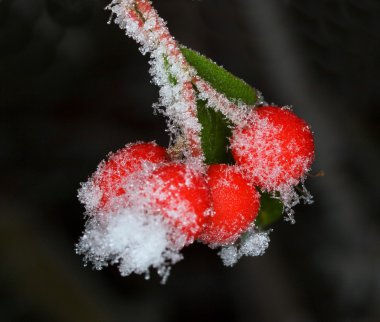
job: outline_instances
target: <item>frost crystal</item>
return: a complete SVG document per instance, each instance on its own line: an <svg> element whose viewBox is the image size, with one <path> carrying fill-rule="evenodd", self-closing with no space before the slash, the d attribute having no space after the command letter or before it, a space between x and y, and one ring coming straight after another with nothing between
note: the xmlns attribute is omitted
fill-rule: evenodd
<svg viewBox="0 0 380 322"><path fill-rule="evenodd" d="M269 237L269 232L260 232L255 230L254 228L250 228L243 236L241 236L240 240L234 244L229 246L222 247L218 254L221 258L224 265L227 266L233 266L241 257L246 256L260 256L264 254L269 245L270 238Z"/></svg>
<svg viewBox="0 0 380 322"><path fill-rule="evenodd" d="M151 267L156 268L164 283L168 276L170 269L170 265L175 263L183 258L179 251L182 238L176 239L171 238L172 231L170 227L161 216L148 216L138 210L125 208L115 213L109 214L104 218L91 217L87 223L85 231L77 246L77 253L84 255L86 262L92 262L96 269L101 269L109 263L118 264L121 275L126 276L132 273L141 274L145 274L147 279L149 276L149 270Z"/></svg>

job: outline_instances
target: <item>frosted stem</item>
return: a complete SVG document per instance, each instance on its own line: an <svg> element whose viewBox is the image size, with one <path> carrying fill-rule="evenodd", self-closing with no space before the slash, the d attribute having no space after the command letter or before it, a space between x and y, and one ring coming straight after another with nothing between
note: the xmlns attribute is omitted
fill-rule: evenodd
<svg viewBox="0 0 380 322"><path fill-rule="evenodd" d="M234 124L241 124L245 122L251 108L251 107L246 105L242 103L237 105L233 103L224 95L218 92L207 82L198 76L196 76L193 80L196 87L199 92L199 98L207 101L207 106L214 109L214 110L219 111L228 119Z"/></svg>
<svg viewBox="0 0 380 322"><path fill-rule="evenodd" d="M165 109L164 113L177 128L181 128L187 142L187 148L185 152L185 156L190 157L197 157L203 159L200 136L201 126L198 121L197 116L196 94L192 85L192 78L196 73L194 69L189 66L183 56L175 39L171 36L164 20L160 17L152 6L151 2L147 0L115 0L106 8L113 12L116 16L115 21L121 28L126 30L126 34L140 44L142 54L150 53L151 59L151 67L150 71L153 78L154 83L161 87L159 106L163 106ZM170 82L171 77L176 78L176 85ZM176 130L172 127L171 131L175 134Z"/></svg>

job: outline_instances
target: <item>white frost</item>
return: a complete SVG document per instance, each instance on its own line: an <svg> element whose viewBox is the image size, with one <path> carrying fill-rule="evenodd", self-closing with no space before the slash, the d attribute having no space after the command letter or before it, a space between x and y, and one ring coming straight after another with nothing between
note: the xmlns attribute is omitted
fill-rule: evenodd
<svg viewBox="0 0 380 322"><path fill-rule="evenodd" d="M269 236L269 232L261 232L257 231L253 228L250 228L240 239L237 243L229 246L222 247L218 254L221 258L225 266L233 266L241 257L246 256L260 256L264 254L269 245L270 240Z"/></svg>
<svg viewBox="0 0 380 322"><path fill-rule="evenodd" d="M85 231L78 244L76 249L78 254L84 255L84 260L93 264L96 269L100 269L109 264L118 264L119 269L122 276L126 276L132 273L143 274L149 279L149 268L156 268L164 283L169 275L170 265L175 263L182 259L182 255L178 252L182 243L181 238L173 238L173 232L170 226L165 221L162 216L152 215L148 215L137 210L129 209L123 209L118 212L111 214L104 218L91 217L87 222Z"/></svg>

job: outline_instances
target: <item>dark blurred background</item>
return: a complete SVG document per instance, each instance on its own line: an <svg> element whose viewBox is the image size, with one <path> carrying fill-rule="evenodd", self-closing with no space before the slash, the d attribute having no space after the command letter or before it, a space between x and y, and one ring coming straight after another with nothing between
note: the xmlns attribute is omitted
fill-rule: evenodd
<svg viewBox="0 0 380 322"><path fill-rule="evenodd" d="M267 101L283 105L292 104L296 113L308 121L315 132L317 156L313 172L323 169L327 176L308 180L307 185L315 197L315 205L296 207L296 225L280 221L274 226L269 251L261 258L243 258L234 268L224 268L215 251L201 245L193 245L184 251L185 259L174 266L167 285L161 286L156 275L148 282L141 276L120 277L115 267L98 272L83 266L82 259L73 252L83 228L83 208L75 197L80 183L86 180L106 154L136 140L155 140L161 144L168 144L164 118L153 115L151 106L158 98L158 89L150 83L147 58L140 55L137 45L113 24L107 25L109 13L103 10L108 0L0 0L0 151L1 173L0 196L0 321L7 321L255 321L287 321L291 322L336 321L368 322L380 321L380 277L379 148L378 141L380 97L380 0L201 0L155 0L154 4L180 42L200 51L262 91Z"/></svg>

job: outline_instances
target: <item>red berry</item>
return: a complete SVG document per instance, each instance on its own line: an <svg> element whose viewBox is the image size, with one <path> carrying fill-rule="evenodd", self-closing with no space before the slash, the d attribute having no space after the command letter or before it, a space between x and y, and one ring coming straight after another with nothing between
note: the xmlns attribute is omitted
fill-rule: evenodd
<svg viewBox="0 0 380 322"><path fill-rule="evenodd" d="M210 166L208 170L208 183L210 188L214 214L211 216L206 217L205 227L199 239L205 243L217 245L224 245L234 242L249 226L254 220L258 214L260 206L260 197L258 192L240 172L236 166L230 166L223 164L216 164Z"/></svg>
<svg viewBox="0 0 380 322"><path fill-rule="evenodd" d="M178 229L187 236L187 241L190 242L199 235L203 225L205 216L209 212L210 204L210 196L207 184L202 174L196 171L189 166L182 163L169 163L161 166L152 172L143 188L144 193L147 197L151 208L149 212L159 213L165 217L174 227Z"/></svg>
<svg viewBox="0 0 380 322"><path fill-rule="evenodd" d="M264 106L252 110L250 122L244 128L235 128L231 141L232 153L237 164L241 165L247 172L255 185L269 191L277 190L282 186L290 186L298 184L301 178L309 170L314 158L314 145L313 136L309 127L304 120L301 119L288 109L271 106Z"/></svg>
<svg viewBox="0 0 380 322"><path fill-rule="evenodd" d="M139 143L128 144L125 147L110 155L107 161L99 166L93 177L94 184L100 190L100 199L98 208L102 208L106 207L111 199L125 194L125 191L123 187L126 177L131 174L142 169L144 162L148 162L156 164L167 161L168 158L165 149L153 142L146 143L144 142L137 142Z"/></svg>

